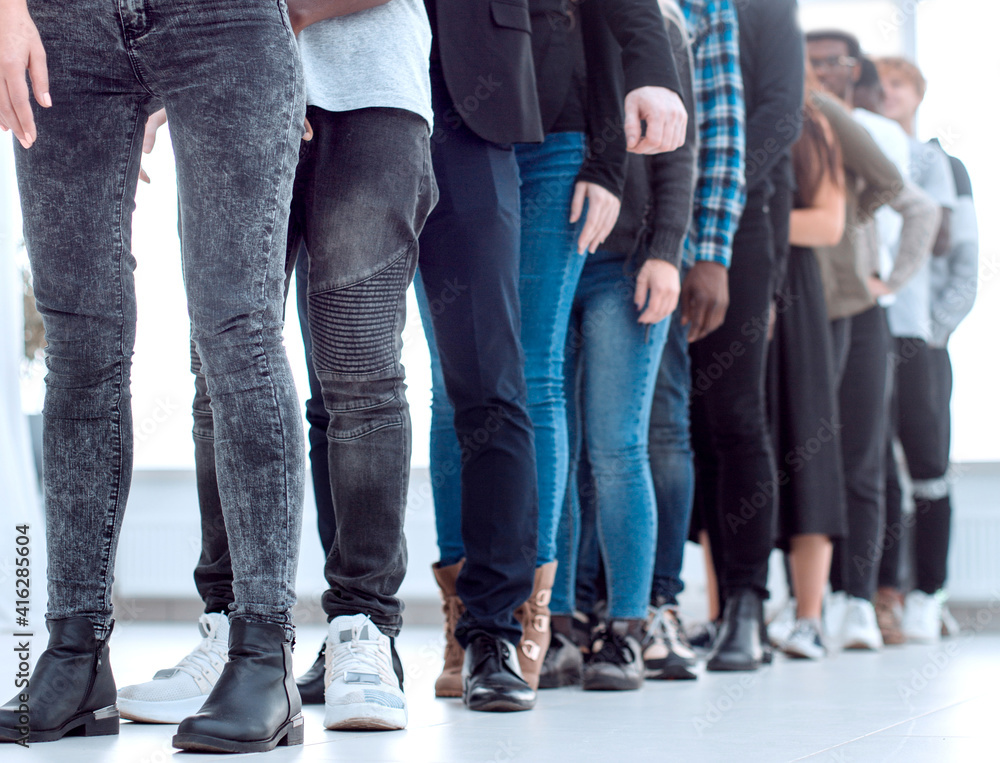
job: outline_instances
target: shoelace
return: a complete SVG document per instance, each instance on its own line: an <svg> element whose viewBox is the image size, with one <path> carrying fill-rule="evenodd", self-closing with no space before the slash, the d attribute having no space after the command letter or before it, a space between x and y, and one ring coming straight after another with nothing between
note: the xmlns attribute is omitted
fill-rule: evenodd
<svg viewBox="0 0 1000 763"><path fill-rule="evenodd" d="M379 676L382 683L391 685L395 682L389 678L394 675L389 660L377 641L360 641L359 637L360 629L355 626L351 641L338 643L333 646L330 668L330 681L335 680L345 674L349 670L353 672L371 672Z"/></svg>
<svg viewBox="0 0 1000 763"><path fill-rule="evenodd" d="M219 646L216 636L218 628L206 615L202 615L199 620L205 634L198 646L178 663L175 668L196 678L201 676L220 675L224 666L229 645Z"/></svg>
<svg viewBox="0 0 1000 763"><path fill-rule="evenodd" d="M591 660L621 665L636 661L636 657L625 636L615 631L609 626L600 632L594 642L594 647L599 647L591 656Z"/></svg>
<svg viewBox="0 0 1000 763"><path fill-rule="evenodd" d="M667 606L662 606L653 610L651 617L647 625L647 640L659 637L666 641L672 650L679 646L690 650L691 648L679 618L675 611Z"/></svg>
<svg viewBox="0 0 1000 763"><path fill-rule="evenodd" d="M499 639L493 638L486 638L485 645L479 652L480 658L476 667L483 664L488 658L495 657L504 667L511 656L506 644Z"/></svg>

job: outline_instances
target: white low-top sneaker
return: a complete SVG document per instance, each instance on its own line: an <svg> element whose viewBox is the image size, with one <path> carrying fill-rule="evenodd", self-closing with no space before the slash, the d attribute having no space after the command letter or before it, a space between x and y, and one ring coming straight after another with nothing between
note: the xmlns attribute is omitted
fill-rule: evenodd
<svg viewBox="0 0 1000 763"><path fill-rule="evenodd" d="M158 671L150 682L122 687L118 691L118 706L121 717L139 722L176 724L198 712L219 678L228 659L229 621L226 615L221 613L206 613L199 616L199 628L203 637L197 648L185 657L174 667Z"/></svg>
<svg viewBox="0 0 1000 763"><path fill-rule="evenodd" d="M936 643L941 640L942 622L942 609L940 600L936 595L928 594L919 590L913 590L906 596L902 621L903 632L909 640L922 643Z"/></svg>
<svg viewBox="0 0 1000 763"><path fill-rule="evenodd" d="M330 621L326 645L325 698L325 728L339 730L388 730L405 728L407 723L406 703L399 678L393 670L392 643L365 614L337 617Z"/></svg>
<svg viewBox="0 0 1000 763"><path fill-rule="evenodd" d="M822 616L822 629L828 640L833 642L835 646L839 646L844 624L844 620L846 615L848 598L842 590L835 592L828 592L824 598Z"/></svg>
<svg viewBox="0 0 1000 763"><path fill-rule="evenodd" d="M868 600L858 597L850 597L847 602L841 638L842 649L879 651L884 645L873 604Z"/></svg>
<svg viewBox="0 0 1000 763"><path fill-rule="evenodd" d="M789 636L784 640L781 648L789 657L818 660L826 656L826 650L819 630L817 621L808 619L797 619Z"/></svg>
<svg viewBox="0 0 1000 763"><path fill-rule="evenodd" d="M790 598L774 617L767 625L767 635L773 647L781 649L795 628L796 624L797 604L795 598Z"/></svg>

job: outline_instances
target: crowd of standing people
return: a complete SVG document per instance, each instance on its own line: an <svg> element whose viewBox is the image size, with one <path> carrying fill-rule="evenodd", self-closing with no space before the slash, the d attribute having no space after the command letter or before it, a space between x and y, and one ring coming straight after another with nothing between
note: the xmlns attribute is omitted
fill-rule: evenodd
<svg viewBox="0 0 1000 763"><path fill-rule="evenodd" d="M821 659L832 644L855 650L936 638L954 627L943 604L951 509L948 474L951 369L946 343L975 300L977 240L971 185L962 163L916 138L915 117L927 85L915 64L900 58L866 59L853 35L835 29L801 34L795 0L304 0L216 5L0 0L0 124L14 133L26 242L48 343L43 478L49 562L48 646L31 674L31 694L0 707L0 740L29 742L118 732L119 719L178 725L172 744L186 750L250 753L303 742L302 703L324 705L326 729L405 729L404 667L394 647L404 620L398 590L408 567L403 529L412 437L401 356L407 289L414 283L431 358L433 389L430 453L446 643L436 694L485 712L531 710L541 689L638 690L646 679L695 680L701 650L711 671L757 671L779 648L792 657ZM110 666L113 567L133 464L129 371L137 321L129 224L142 157L167 122L176 157L182 258L191 329L195 462L203 539L194 582L205 605L198 648L145 683L117 688ZM309 669L293 677L294 606L306 440L325 560L327 635ZM707 563L710 620L690 633L678 614L687 539L702 543ZM281 336L291 273L309 373L306 437ZM763 617L773 548L785 550L791 601L769 625ZM905 524L897 444L912 485L915 580L904 578L899 529Z"/></svg>

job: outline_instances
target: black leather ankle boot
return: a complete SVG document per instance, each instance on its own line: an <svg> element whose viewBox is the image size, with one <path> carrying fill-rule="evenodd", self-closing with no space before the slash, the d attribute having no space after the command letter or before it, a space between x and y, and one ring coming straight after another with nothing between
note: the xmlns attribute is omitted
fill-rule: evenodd
<svg viewBox="0 0 1000 763"><path fill-rule="evenodd" d="M118 734L119 716L116 704L117 692L109 661L108 639L97 640L90 619L84 616L48 621L50 636L47 648L40 656L26 687L0 710L0 740L28 743L54 741L68 735L96 736Z"/></svg>
<svg viewBox="0 0 1000 763"><path fill-rule="evenodd" d="M713 650L707 664L707 669L711 671L753 671L759 668L764 659L761 637L763 618L763 604L757 593L750 589L740 589L733 592L727 597L720 630L715 642Z"/></svg>
<svg viewBox="0 0 1000 763"><path fill-rule="evenodd" d="M182 721L172 741L174 747L184 750L218 752L261 752L271 750L277 746L302 744L304 731L300 696L295 684L292 666L291 644L285 640L283 627L273 624L253 623L237 618L232 623L230 631L229 659L218 681L199 712Z"/></svg>

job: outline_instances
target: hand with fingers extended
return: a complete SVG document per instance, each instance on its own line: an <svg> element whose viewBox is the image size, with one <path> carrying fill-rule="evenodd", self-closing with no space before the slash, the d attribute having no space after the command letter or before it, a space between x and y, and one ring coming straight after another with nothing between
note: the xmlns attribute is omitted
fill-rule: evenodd
<svg viewBox="0 0 1000 763"><path fill-rule="evenodd" d="M673 151L685 144L688 114L679 95L673 91L662 87L645 86L635 89L628 93L625 99L625 117L624 126L628 151L639 154L654 154ZM645 135L642 131L642 122L646 122Z"/></svg>
<svg viewBox="0 0 1000 763"><path fill-rule="evenodd" d="M688 326L688 342L694 342L700 340L717 329L724 321L729 302L728 281L728 272L723 265L709 261L699 261L694 264L684 280L681 290L681 324Z"/></svg>
<svg viewBox="0 0 1000 763"><path fill-rule="evenodd" d="M0 0L0 128L11 131L26 150L37 140L37 131L29 99L29 94L25 73L29 73L36 102L48 109L52 104L49 88L45 51L38 32L29 14L25 0Z"/></svg>
<svg viewBox="0 0 1000 763"><path fill-rule="evenodd" d="M145 127L142 151L145 155L151 153L155 144L157 132L160 127L166 123L167 119L165 109L159 109L148 117ZM140 167L139 179L147 184L150 183L150 178L143 168Z"/></svg>
<svg viewBox="0 0 1000 763"><path fill-rule="evenodd" d="M674 311L677 306L681 290L679 269L667 261L650 258L642 266L637 276L634 302L637 310L642 310L637 321L641 324L656 324L663 320Z"/></svg>
<svg viewBox="0 0 1000 763"><path fill-rule="evenodd" d="M571 205L570 224L576 223L583 213L585 201L587 205L586 219L578 241L577 252L581 255L596 251L612 231L618 218L621 202L616 196L599 184L579 180L575 185L574 194Z"/></svg>

